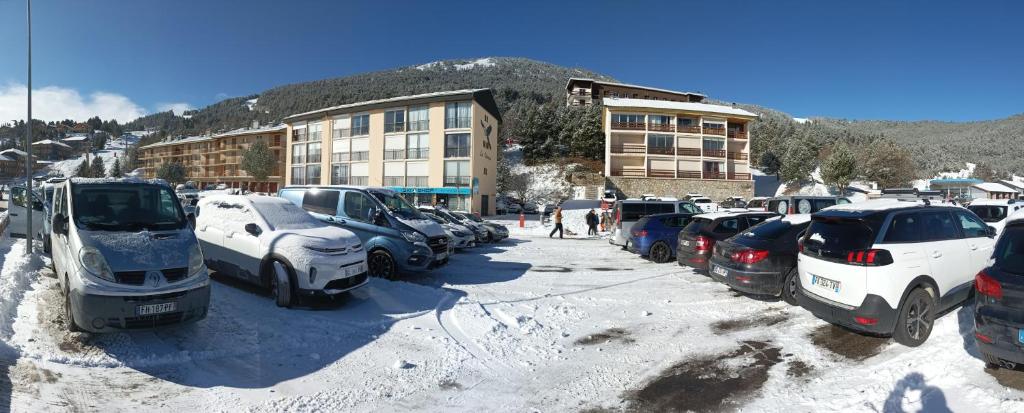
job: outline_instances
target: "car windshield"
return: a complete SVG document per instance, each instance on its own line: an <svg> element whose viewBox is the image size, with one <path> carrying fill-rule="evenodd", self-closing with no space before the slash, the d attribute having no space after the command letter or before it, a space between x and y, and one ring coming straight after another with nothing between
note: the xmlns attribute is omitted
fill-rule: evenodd
<svg viewBox="0 0 1024 413"><path fill-rule="evenodd" d="M482 223L483 221L482 219L473 214L465 212L457 212L456 214L475 222Z"/></svg>
<svg viewBox="0 0 1024 413"><path fill-rule="evenodd" d="M310 229L322 226L320 222L304 210L290 202L253 202L253 207L264 219L273 230L289 230Z"/></svg>
<svg viewBox="0 0 1024 413"><path fill-rule="evenodd" d="M120 231L169 230L184 228L187 224L179 202L170 188L153 184L112 184L86 184L72 185L73 213L74 222L80 228L88 230Z"/></svg>
<svg viewBox="0 0 1024 413"><path fill-rule="evenodd" d="M391 213L400 218L407 219L426 219L426 217L416 208L410 204L403 198L393 193L375 192L371 192L381 203L385 205Z"/></svg>
<svg viewBox="0 0 1024 413"><path fill-rule="evenodd" d="M967 207L985 222L989 223L998 222L1007 217L1007 207L1000 205L972 205Z"/></svg>
<svg viewBox="0 0 1024 413"><path fill-rule="evenodd" d="M700 232L704 227L712 222L712 219L702 218L694 218L683 230L684 233L691 234L696 234Z"/></svg>

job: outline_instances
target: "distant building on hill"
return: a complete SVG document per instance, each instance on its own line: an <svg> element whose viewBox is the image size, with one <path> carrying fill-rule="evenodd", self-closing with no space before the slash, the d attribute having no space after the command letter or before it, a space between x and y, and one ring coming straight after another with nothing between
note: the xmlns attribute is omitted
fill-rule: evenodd
<svg viewBox="0 0 1024 413"><path fill-rule="evenodd" d="M596 80L587 78L569 78L566 87L566 106L582 106L601 103L604 98L626 98L652 100L660 100L680 102L703 102L706 96L695 92L680 92L644 86Z"/></svg>

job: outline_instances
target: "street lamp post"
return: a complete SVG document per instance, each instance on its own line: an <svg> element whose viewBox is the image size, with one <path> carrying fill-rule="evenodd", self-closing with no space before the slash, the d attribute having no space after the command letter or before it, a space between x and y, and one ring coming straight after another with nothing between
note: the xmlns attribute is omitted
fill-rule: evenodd
<svg viewBox="0 0 1024 413"><path fill-rule="evenodd" d="M26 154L25 159L26 185L26 194L25 198L26 206L26 242L25 255L31 255L33 247L33 237L32 218L34 203L32 195L32 153L31 149L32 133L32 61L31 38L31 0L26 0L27 8L27 32L28 58L27 66L28 70L27 85L27 117L26 124L25 141L24 145Z"/></svg>

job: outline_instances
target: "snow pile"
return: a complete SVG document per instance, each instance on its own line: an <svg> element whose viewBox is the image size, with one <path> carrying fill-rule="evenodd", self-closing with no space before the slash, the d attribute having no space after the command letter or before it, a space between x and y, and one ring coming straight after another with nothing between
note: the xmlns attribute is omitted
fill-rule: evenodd
<svg viewBox="0 0 1024 413"><path fill-rule="evenodd" d="M17 309L21 302L24 295L36 278L36 272L32 269L40 264L34 256L26 256L24 252L25 242L11 239L5 235L0 242L0 251L4 254L2 258L2 270L0 270L0 342L6 342L14 335L13 326L14 320L17 314Z"/></svg>
<svg viewBox="0 0 1024 413"><path fill-rule="evenodd" d="M966 168L958 171L950 172L942 172L938 173L935 177L937 179L950 179L965 178L969 178L973 177L974 171L977 165L973 163L965 163Z"/></svg>
<svg viewBox="0 0 1024 413"><path fill-rule="evenodd" d="M245 105L248 109L249 111L253 111L255 107L258 102L258 98L254 98L252 99L246 100Z"/></svg>
<svg viewBox="0 0 1024 413"><path fill-rule="evenodd" d="M526 174L529 178L529 183L525 194L509 194L511 195L534 201L541 204L548 203L557 203L569 196L571 189L569 184L565 177L565 169L572 165L544 164L528 166L522 162L521 146L515 145L506 150L504 156L511 165L510 172L515 175Z"/></svg>
<svg viewBox="0 0 1024 413"><path fill-rule="evenodd" d="M472 69L478 67L492 67L496 65L494 61L490 58L482 58L463 64L454 64L456 70L467 70Z"/></svg>

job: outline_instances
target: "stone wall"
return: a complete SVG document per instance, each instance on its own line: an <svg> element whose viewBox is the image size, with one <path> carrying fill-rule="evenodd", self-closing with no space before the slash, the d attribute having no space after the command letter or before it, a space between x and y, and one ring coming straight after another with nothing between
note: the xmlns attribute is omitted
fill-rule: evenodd
<svg viewBox="0 0 1024 413"><path fill-rule="evenodd" d="M605 181L606 188L616 190L620 197L637 198L644 194L653 194L657 196L675 197L680 199L688 193L699 193L708 197L717 202L731 196L739 196L749 199L754 196L754 186L753 181L738 181L716 180L656 178L607 177Z"/></svg>

